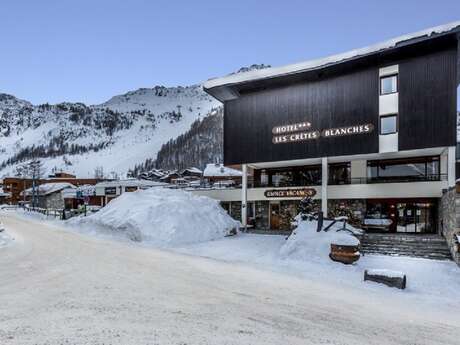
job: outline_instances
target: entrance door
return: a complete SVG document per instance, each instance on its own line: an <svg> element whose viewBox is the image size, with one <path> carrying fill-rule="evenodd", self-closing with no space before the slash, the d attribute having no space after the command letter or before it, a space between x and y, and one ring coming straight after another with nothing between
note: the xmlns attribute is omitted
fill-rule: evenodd
<svg viewBox="0 0 460 345"><path fill-rule="evenodd" d="M276 203L272 203L274 204L270 204L270 229L275 230L279 230L280 224L280 204Z"/></svg>
<svg viewBox="0 0 460 345"><path fill-rule="evenodd" d="M435 228L434 223L434 210L435 208L434 203L427 202L425 203L398 203L398 225L397 232L418 233L427 233L434 232Z"/></svg>

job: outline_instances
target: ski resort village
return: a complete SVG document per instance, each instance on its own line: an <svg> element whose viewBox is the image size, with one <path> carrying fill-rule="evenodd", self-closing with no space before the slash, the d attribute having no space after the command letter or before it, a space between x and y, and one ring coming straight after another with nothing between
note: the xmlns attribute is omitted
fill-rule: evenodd
<svg viewBox="0 0 460 345"><path fill-rule="evenodd" d="M457 132L460 73L460 22L453 22L329 57L277 67L262 64L246 67L221 77L203 76L204 82L189 86L144 88L116 96L101 104L65 103L36 105L6 93L0 95L0 345L103 344L143 345L184 344L460 344L460 147Z"/></svg>

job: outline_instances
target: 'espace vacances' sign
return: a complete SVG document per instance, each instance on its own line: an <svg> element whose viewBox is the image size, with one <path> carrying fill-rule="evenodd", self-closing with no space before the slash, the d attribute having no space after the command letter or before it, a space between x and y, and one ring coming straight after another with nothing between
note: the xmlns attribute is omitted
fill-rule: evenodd
<svg viewBox="0 0 460 345"><path fill-rule="evenodd" d="M272 129L273 136L272 140L274 144L288 143L318 139L321 137L327 138L351 135L364 134L370 133L374 130L374 126L370 124L355 125L343 127L325 129L321 131L315 130L311 130L311 122L302 122L300 123L290 124L278 126Z"/></svg>

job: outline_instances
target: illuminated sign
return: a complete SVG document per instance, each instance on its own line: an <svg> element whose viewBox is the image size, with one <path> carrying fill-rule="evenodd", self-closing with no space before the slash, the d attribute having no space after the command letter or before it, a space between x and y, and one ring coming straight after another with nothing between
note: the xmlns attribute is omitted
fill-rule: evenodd
<svg viewBox="0 0 460 345"><path fill-rule="evenodd" d="M297 197L312 197L316 195L316 190L312 188L298 188L294 189L280 189L266 190L264 193L265 197L270 198L276 198Z"/></svg>
<svg viewBox="0 0 460 345"><path fill-rule="evenodd" d="M370 124L365 124L334 128L325 129L321 131L316 130L310 131L305 131L311 127L311 123L307 122L293 124L274 127L272 130L273 135L272 142L276 144L298 142L319 139L320 137L329 138L352 135L371 133L374 129L374 125Z"/></svg>

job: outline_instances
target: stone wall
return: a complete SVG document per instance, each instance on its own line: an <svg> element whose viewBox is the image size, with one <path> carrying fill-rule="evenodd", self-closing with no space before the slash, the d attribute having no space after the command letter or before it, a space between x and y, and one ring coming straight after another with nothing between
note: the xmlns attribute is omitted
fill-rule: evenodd
<svg viewBox="0 0 460 345"><path fill-rule="evenodd" d="M38 201L38 207L42 208L51 209L64 209L64 200L60 191L54 193L43 196L39 196Z"/></svg>
<svg viewBox="0 0 460 345"><path fill-rule="evenodd" d="M236 220L241 222L241 202L237 201L232 201L230 204L230 214L232 218ZM249 208L249 205L248 206Z"/></svg>
<svg viewBox="0 0 460 345"><path fill-rule="evenodd" d="M255 229L263 230L267 230L270 228L269 223L269 202L267 201L255 201Z"/></svg>
<svg viewBox="0 0 460 345"><path fill-rule="evenodd" d="M456 202L457 194L455 188L451 188L451 189L443 191L443 195L439 204L439 228L441 233L445 238L451 251L453 259L460 265L460 261L459 246L456 240L456 235L460 233L459 229L457 225L456 214Z"/></svg>

